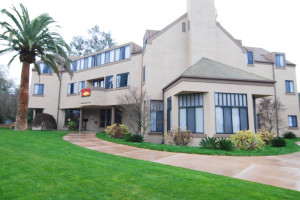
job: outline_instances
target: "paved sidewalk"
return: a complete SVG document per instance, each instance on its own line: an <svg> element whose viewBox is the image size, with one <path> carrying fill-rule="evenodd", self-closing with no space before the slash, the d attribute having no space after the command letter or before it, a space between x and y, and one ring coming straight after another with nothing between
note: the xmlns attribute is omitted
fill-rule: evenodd
<svg viewBox="0 0 300 200"><path fill-rule="evenodd" d="M96 138L95 133L93 132L82 132L80 133L72 133L64 136L64 140L83 147L97 151L115 155L153 162L175 166L227 176L280 187L300 191L300 152L286 155L274 156L245 157L229 156L215 156L194 154L176 153L144 149L113 143Z"/></svg>

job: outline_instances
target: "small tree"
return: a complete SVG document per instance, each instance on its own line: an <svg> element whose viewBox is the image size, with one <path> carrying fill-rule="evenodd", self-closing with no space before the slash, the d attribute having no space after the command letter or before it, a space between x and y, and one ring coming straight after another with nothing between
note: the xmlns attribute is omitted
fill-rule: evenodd
<svg viewBox="0 0 300 200"><path fill-rule="evenodd" d="M132 125L136 125L138 128L137 132L140 132L144 137L146 132L146 131L150 124L149 122L150 118L150 110L149 106L150 104L150 100L148 96L145 91L139 91L138 88L132 87L126 94L118 96L118 103L123 106L122 107L124 114L130 116L130 122L134 124L130 124Z"/></svg>
<svg viewBox="0 0 300 200"><path fill-rule="evenodd" d="M278 125L278 130L281 130L283 125L284 125L284 119L282 118L282 114L285 110L285 108L283 104L277 99L276 103L274 102L276 101L269 97L267 98L262 98L257 106L258 110L259 120L258 128L261 130L264 129L270 132L275 131L273 130L277 128Z"/></svg>

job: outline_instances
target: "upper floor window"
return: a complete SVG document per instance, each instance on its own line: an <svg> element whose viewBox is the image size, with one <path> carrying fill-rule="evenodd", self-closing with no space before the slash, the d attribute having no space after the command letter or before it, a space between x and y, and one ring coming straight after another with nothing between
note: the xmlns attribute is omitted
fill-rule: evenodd
<svg viewBox="0 0 300 200"><path fill-rule="evenodd" d="M290 127L298 127L297 120L297 116L288 116L289 126Z"/></svg>
<svg viewBox="0 0 300 200"><path fill-rule="evenodd" d="M73 61L71 65L71 70L73 71L77 71L78 70L77 66L78 68L78 61Z"/></svg>
<svg viewBox="0 0 300 200"><path fill-rule="evenodd" d="M80 91L85 88L85 81L81 81L79 82L78 93L82 92Z"/></svg>
<svg viewBox="0 0 300 200"><path fill-rule="evenodd" d="M163 132L163 101L151 101L150 110L151 110L150 119L150 131L153 132Z"/></svg>
<svg viewBox="0 0 300 200"><path fill-rule="evenodd" d="M254 62L253 56L253 52L251 51L247 51L247 64L253 64Z"/></svg>
<svg viewBox="0 0 300 200"><path fill-rule="evenodd" d="M68 95L73 94L77 93L76 92L76 83L69 83L68 86L68 94L67 92Z"/></svg>
<svg viewBox="0 0 300 200"><path fill-rule="evenodd" d="M216 119L216 133L230 134L235 133L241 130L247 130L248 128L248 114L247 99L247 95L245 94L231 94L219 93L215 93Z"/></svg>
<svg viewBox="0 0 300 200"><path fill-rule="evenodd" d="M34 84L34 94L37 95L43 95L44 88L44 84Z"/></svg>
<svg viewBox="0 0 300 200"><path fill-rule="evenodd" d="M95 87L99 87L104 88L104 79L99 79L101 80L97 80L93 81L93 86Z"/></svg>
<svg viewBox="0 0 300 200"><path fill-rule="evenodd" d="M284 67L285 66L285 62L284 55L280 54L276 54L275 56L276 60L276 66L279 67Z"/></svg>
<svg viewBox="0 0 300 200"><path fill-rule="evenodd" d="M109 52L105 52L105 64L109 63L110 61L110 52L108 51Z"/></svg>
<svg viewBox="0 0 300 200"><path fill-rule="evenodd" d="M125 87L129 86L129 82L130 78L129 73L124 73L122 74L118 74L117 77L117 87Z"/></svg>
<svg viewBox="0 0 300 200"><path fill-rule="evenodd" d="M199 93L195 94L190 94L180 95L179 98L179 122L180 128L189 130L193 133L204 133L204 120L203 99L203 94Z"/></svg>
<svg viewBox="0 0 300 200"><path fill-rule="evenodd" d="M40 63L39 66L40 73L51 74L53 70L51 70L53 69L44 63Z"/></svg>
<svg viewBox="0 0 300 200"><path fill-rule="evenodd" d="M113 76L107 76L106 78L105 85L105 89L109 89L113 88Z"/></svg>
<svg viewBox="0 0 300 200"><path fill-rule="evenodd" d="M294 93L295 92L294 89L294 82L290 80L286 80L285 82L286 86L286 93Z"/></svg>

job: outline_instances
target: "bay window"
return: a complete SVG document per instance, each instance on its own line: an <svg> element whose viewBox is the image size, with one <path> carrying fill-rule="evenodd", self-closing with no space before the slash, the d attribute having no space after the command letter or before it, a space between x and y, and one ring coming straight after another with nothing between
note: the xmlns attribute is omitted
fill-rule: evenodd
<svg viewBox="0 0 300 200"><path fill-rule="evenodd" d="M241 130L245 130L248 129L248 114L247 99L247 95L245 94L233 94L219 93L215 93L215 97L216 127L216 133L219 134L230 134L235 133Z"/></svg>

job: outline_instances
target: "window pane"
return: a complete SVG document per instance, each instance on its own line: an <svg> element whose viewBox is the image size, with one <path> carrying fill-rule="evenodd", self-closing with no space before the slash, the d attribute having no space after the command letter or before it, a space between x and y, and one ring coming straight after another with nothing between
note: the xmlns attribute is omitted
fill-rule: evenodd
<svg viewBox="0 0 300 200"><path fill-rule="evenodd" d="M222 100L223 96L220 92L218 96L219 96L219 105L223 105L223 98Z"/></svg>
<svg viewBox="0 0 300 200"><path fill-rule="evenodd" d="M229 94L227 94L227 105L230 106L231 106L231 95Z"/></svg>
<svg viewBox="0 0 300 200"><path fill-rule="evenodd" d="M243 106L247 107L247 95L243 95Z"/></svg>
<svg viewBox="0 0 300 200"><path fill-rule="evenodd" d="M233 129L233 133L235 133L239 131L240 131L240 124L239 109L237 108L232 108L232 117Z"/></svg>
<svg viewBox="0 0 300 200"><path fill-rule="evenodd" d="M294 85L293 81L290 81L290 93L294 93Z"/></svg>
<svg viewBox="0 0 300 200"><path fill-rule="evenodd" d="M84 69L87 69L88 67L88 58L84 58Z"/></svg>
<svg viewBox="0 0 300 200"><path fill-rule="evenodd" d="M156 131L159 132L163 132L163 111L157 111L156 114Z"/></svg>
<svg viewBox="0 0 300 200"><path fill-rule="evenodd" d="M199 94L200 98L200 106L203 106L203 94Z"/></svg>
<svg viewBox="0 0 300 200"><path fill-rule="evenodd" d="M182 107L183 105L183 96L181 94L179 97L179 107Z"/></svg>
<svg viewBox="0 0 300 200"><path fill-rule="evenodd" d="M120 50L120 60L124 60L125 58L125 47L121 47Z"/></svg>
<svg viewBox="0 0 300 200"><path fill-rule="evenodd" d="M240 108L240 116L241 126L241 130L247 130L248 128L248 117L247 108Z"/></svg>
<svg viewBox="0 0 300 200"><path fill-rule="evenodd" d="M297 127L298 126L297 123L297 117L295 116L292 117L293 123L293 127Z"/></svg>
<svg viewBox="0 0 300 200"><path fill-rule="evenodd" d="M234 106L235 106L235 98L234 94L231 94L231 105Z"/></svg>
<svg viewBox="0 0 300 200"><path fill-rule="evenodd" d="M187 108L187 129L191 131L192 133L196 132L195 119L195 108Z"/></svg>
<svg viewBox="0 0 300 200"><path fill-rule="evenodd" d="M216 132L219 133L224 133L224 128L223 113L223 108L219 107L216 107Z"/></svg>
<svg viewBox="0 0 300 200"><path fill-rule="evenodd" d="M114 50L111 50L110 53L110 62L114 62Z"/></svg>
<svg viewBox="0 0 300 200"><path fill-rule="evenodd" d="M253 64L253 52L249 51L247 51L247 56L248 64Z"/></svg>
<svg viewBox="0 0 300 200"><path fill-rule="evenodd" d="M88 68L91 68L92 64L92 57L90 57L92 56L88 57Z"/></svg>
<svg viewBox="0 0 300 200"><path fill-rule="evenodd" d="M243 95L241 94L239 94L239 106L243 106Z"/></svg>
<svg viewBox="0 0 300 200"><path fill-rule="evenodd" d="M191 106L195 106L195 95L193 94L189 95L191 96Z"/></svg>
<svg viewBox="0 0 300 200"><path fill-rule="evenodd" d="M232 109L230 108L224 108L224 119L225 129L225 133L232 133L233 130L232 125Z"/></svg>
<svg viewBox="0 0 300 200"><path fill-rule="evenodd" d="M182 108L178 111L180 112L179 116L180 114L179 125L182 130L183 129L187 128L186 119L186 109L184 108Z"/></svg>
<svg viewBox="0 0 300 200"><path fill-rule="evenodd" d="M94 81L93 83L93 87L98 87L98 81Z"/></svg>
<svg viewBox="0 0 300 200"><path fill-rule="evenodd" d="M186 107L187 105L186 95L183 95L183 107Z"/></svg>
<svg viewBox="0 0 300 200"><path fill-rule="evenodd" d="M223 96L223 105L226 106L227 106L227 98L226 94L221 95Z"/></svg>
<svg viewBox="0 0 300 200"><path fill-rule="evenodd" d="M187 106L188 106L192 105L190 103L191 100L190 95L186 95L187 97Z"/></svg>
<svg viewBox="0 0 300 200"><path fill-rule="evenodd" d="M204 131L204 115L203 108L196 108L196 132L199 133L203 133Z"/></svg>
<svg viewBox="0 0 300 200"><path fill-rule="evenodd" d="M293 123L292 116L290 116L288 117L289 123L289 127L293 127Z"/></svg>
<svg viewBox="0 0 300 200"><path fill-rule="evenodd" d="M129 45L125 47L125 57L126 59L130 57L130 45Z"/></svg>
<svg viewBox="0 0 300 200"><path fill-rule="evenodd" d="M79 69L84 69L84 59L81 59L81 65L80 63L81 68Z"/></svg>
<svg viewBox="0 0 300 200"><path fill-rule="evenodd" d="M151 112L150 121L150 131L156 131L156 112Z"/></svg>
<svg viewBox="0 0 300 200"><path fill-rule="evenodd" d="M99 54L98 53L97 58L96 66L100 66L101 64L101 54Z"/></svg>
<svg viewBox="0 0 300 200"><path fill-rule="evenodd" d="M219 105L219 97L218 93L215 93L215 104L216 106Z"/></svg>
<svg viewBox="0 0 300 200"><path fill-rule="evenodd" d="M105 64L105 53L101 53L101 65Z"/></svg>
<svg viewBox="0 0 300 200"><path fill-rule="evenodd" d="M239 95L237 94L235 94L235 106L239 106Z"/></svg>
<svg viewBox="0 0 300 200"><path fill-rule="evenodd" d="M195 106L199 106L200 104L200 98L199 100L200 94L195 94Z"/></svg>
<svg viewBox="0 0 300 200"><path fill-rule="evenodd" d="M109 63L110 61L110 52L108 51L109 52L105 52L105 64Z"/></svg>
<svg viewBox="0 0 300 200"><path fill-rule="evenodd" d="M115 60L118 61L120 60L120 48L119 48L114 51L116 51L116 55Z"/></svg>

